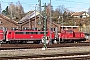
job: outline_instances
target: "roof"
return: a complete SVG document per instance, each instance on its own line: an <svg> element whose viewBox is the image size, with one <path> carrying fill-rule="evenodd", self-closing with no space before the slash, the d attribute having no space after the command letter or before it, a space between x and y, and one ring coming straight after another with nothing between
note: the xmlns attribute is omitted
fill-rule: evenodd
<svg viewBox="0 0 90 60"><path fill-rule="evenodd" d="M73 17L74 16L78 16L84 14L82 13L87 13L83 11L81 12L72 12Z"/></svg>
<svg viewBox="0 0 90 60"><path fill-rule="evenodd" d="M80 27L78 26L60 26L63 27Z"/></svg>
<svg viewBox="0 0 90 60"><path fill-rule="evenodd" d="M16 24L19 23L14 20L12 20L6 16L5 16L2 14L0 14L0 18L2 18L12 23Z"/></svg>
<svg viewBox="0 0 90 60"><path fill-rule="evenodd" d="M35 12L29 13L18 22L18 23L22 23L33 18L34 17L39 15L42 16L38 11L33 11Z"/></svg>

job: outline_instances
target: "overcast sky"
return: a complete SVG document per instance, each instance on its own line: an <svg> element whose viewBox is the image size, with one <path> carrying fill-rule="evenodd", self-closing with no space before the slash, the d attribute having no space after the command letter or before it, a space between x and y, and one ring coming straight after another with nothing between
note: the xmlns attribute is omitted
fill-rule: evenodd
<svg viewBox="0 0 90 60"><path fill-rule="evenodd" d="M64 5L65 7L66 8L70 10L71 11L77 12L80 11L88 11L88 9L90 6L90 0L51 0L51 4L52 4L52 5L55 10L59 5ZM24 11L27 12L30 10L34 10L35 9L35 5L38 4L38 0L0 0L1 2L1 4L2 10L6 8L6 6L10 4L10 2L14 2L12 3L16 4L16 2L20 1L20 2L24 8ZM43 6L45 2L47 5L50 1L50 0L41 0Z"/></svg>

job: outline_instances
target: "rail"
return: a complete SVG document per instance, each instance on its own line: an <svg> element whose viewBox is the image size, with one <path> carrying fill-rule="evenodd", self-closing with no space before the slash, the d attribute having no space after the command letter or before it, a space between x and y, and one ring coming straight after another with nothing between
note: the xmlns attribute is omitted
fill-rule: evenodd
<svg viewBox="0 0 90 60"><path fill-rule="evenodd" d="M13 59L11 60L15 59L13 60L17 59L21 59L24 60L22 59L35 60L49 60L47 59L52 60L64 59L62 60L66 59L70 60L69 59L76 60L80 59L78 60L86 59L90 59L90 52L76 52L78 53L74 52L76 53L66 53L60 54L56 54L50 55L52 54L47 55L49 54L45 55L44 54L42 55L38 55L24 56L20 56L6 57L0 57L0 59Z"/></svg>
<svg viewBox="0 0 90 60"><path fill-rule="evenodd" d="M0 46L0 50L4 50L15 49L31 49L42 48L44 44L1 44ZM73 47L78 46L90 46L90 43L88 42L89 43L85 42L87 43L83 42L85 43L65 43L57 44L53 44L51 45L47 44L47 48L51 48L62 47L72 47L75 46Z"/></svg>

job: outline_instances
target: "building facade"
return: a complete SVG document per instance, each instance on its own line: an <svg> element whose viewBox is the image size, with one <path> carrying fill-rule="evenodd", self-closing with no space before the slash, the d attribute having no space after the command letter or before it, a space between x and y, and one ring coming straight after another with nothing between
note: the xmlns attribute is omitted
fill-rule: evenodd
<svg viewBox="0 0 90 60"><path fill-rule="evenodd" d="M10 30L14 28L18 28L19 26L17 22L13 20L12 20L9 18L1 14L0 15L0 27L3 27L7 29L8 30Z"/></svg>

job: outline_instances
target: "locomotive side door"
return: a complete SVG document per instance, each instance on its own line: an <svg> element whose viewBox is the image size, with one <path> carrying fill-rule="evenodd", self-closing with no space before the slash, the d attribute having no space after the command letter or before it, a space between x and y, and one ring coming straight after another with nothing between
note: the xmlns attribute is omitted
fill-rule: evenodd
<svg viewBox="0 0 90 60"><path fill-rule="evenodd" d="M12 40L16 37L13 35L15 35L13 31L12 31L10 35L11 35L11 40Z"/></svg>

